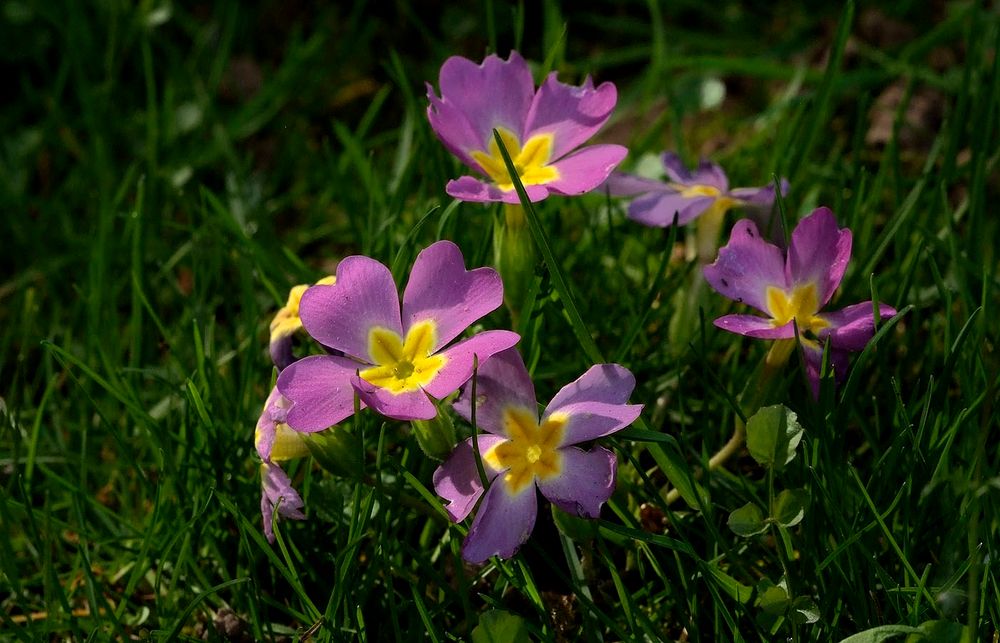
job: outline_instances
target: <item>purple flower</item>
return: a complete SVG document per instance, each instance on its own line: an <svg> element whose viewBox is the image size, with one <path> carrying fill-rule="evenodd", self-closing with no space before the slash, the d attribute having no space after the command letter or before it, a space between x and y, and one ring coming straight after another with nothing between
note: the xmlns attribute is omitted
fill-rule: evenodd
<svg viewBox="0 0 1000 643"><path fill-rule="evenodd" d="M841 281L851 254L852 236L848 229L839 229L832 211L822 206L802 220L793 231L787 252L761 238L757 226L751 221L744 219L735 224L728 244L721 249L717 261L704 269L705 278L716 291L733 300L750 305L764 313L766 317L741 314L726 315L713 322L720 328L746 336L765 339L790 340L784 344L787 352L794 345L795 325L805 355L807 371L814 393L818 395L820 369L825 341L830 342L830 361L838 378L846 376L847 352L863 350L872 337L876 328L872 301L852 305L836 312L820 313L821 308L828 303ZM897 311L887 304L879 304L880 317L892 317Z"/></svg>
<svg viewBox="0 0 1000 643"><path fill-rule="evenodd" d="M773 185L757 188L738 188L730 190L727 177L719 165L703 160L694 171L689 171L675 153L663 153L662 160L669 182L657 181L614 171L605 184L612 195L637 197L629 204L628 217L647 226L666 227L672 225L676 213L679 226L683 225L706 213L713 213L720 216L733 207L747 207L752 210L769 212L774 202L775 194ZM782 179L782 194L788 191L788 182Z"/></svg>
<svg viewBox="0 0 1000 643"><path fill-rule="evenodd" d="M576 515L595 519L614 490L617 464L615 453L598 446L589 451L572 446L614 433L635 421L643 406L625 404L636 382L628 370L616 364L598 364L557 393L539 419L534 388L519 353L512 348L494 356L478 370L476 410L479 427L488 432L477 437L483 466L490 484L463 546L463 558L478 564L495 554L508 559L529 538L537 514L536 486L556 507ZM457 446L449 459L434 472L433 481L436 492L449 503L445 509L456 523L469 515L484 492L471 438ZM471 422L471 387L467 385L453 408Z"/></svg>
<svg viewBox="0 0 1000 643"><path fill-rule="evenodd" d="M589 75L580 88L560 83L553 71L536 92L529 66L517 52L512 52L507 62L492 54L479 65L462 57L450 57L441 67L439 79L441 98L427 83L428 117L433 129L446 148L472 169L489 178L486 182L468 175L448 182L446 192L457 199L478 202L500 201L516 204L519 200L493 135L493 128L498 130L532 202L540 201L550 194L575 195L588 192L600 185L628 151L620 145L595 145L576 150L606 123L617 101L617 91L612 83L606 82L595 88Z"/></svg>
<svg viewBox="0 0 1000 643"><path fill-rule="evenodd" d="M294 361L292 350L292 336L303 327L299 315L299 307L302 296L310 286L306 285L296 285L291 289L285 306L278 310L270 324L270 339L269 348L273 363L281 371ZM329 276L319 280L315 285L328 285L335 282L335 277Z"/></svg>
<svg viewBox="0 0 1000 643"><path fill-rule="evenodd" d="M272 516L276 506L280 517L300 520L306 518L301 510L304 505L303 500L291 485L291 481L276 462L303 457L310 453L300 435L291 430L284 422L289 404L274 387L269 395L257 424L255 432L255 446L261 459L261 478L262 484L261 507L264 532L269 542L274 542Z"/></svg>
<svg viewBox="0 0 1000 643"><path fill-rule="evenodd" d="M296 431L309 432L321 431L353 414L355 392L363 404L388 417L401 420L432 419L438 411L430 397L440 399L455 391L472 376L474 355L482 362L493 354L515 345L520 336L510 331L487 331L445 347L474 322L502 304L503 288L499 275L491 267L466 271L460 249L449 241L440 241L423 250L416 259L402 298L402 308L392 275L386 266L365 256L349 256L338 264L336 284L312 286L302 297L299 313L307 333L326 347L340 351L346 356L320 355L300 359L281 372L277 382L278 391L293 403L287 414L287 424Z"/></svg>

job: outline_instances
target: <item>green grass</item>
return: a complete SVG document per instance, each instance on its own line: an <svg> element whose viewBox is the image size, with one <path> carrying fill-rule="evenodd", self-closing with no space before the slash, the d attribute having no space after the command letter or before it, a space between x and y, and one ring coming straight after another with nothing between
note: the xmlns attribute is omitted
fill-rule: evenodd
<svg viewBox="0 0 1000 643"><path fill-rule="evenodd" d="M0 634L9 640L225 639L214 626L232 609L251 641L312 636L312 640L464 640L493 608L517 614L535 640L839 640L869 628L939 622L927 640L952 640L963 625L971 640L992 640L1000 626L1000 456L996 441L1000 280L997 269L1000 126L1000 19L988 3L879 2L903 30L897 41L869 3L832 7L789 2L708 10L700 2L614 1L597 11L560 2L484 2L465 11L432 3L300 5L78 3L13 0L0 7L0 66L9 85L0 115L0 230L6 249L0 261ZM477 58L516 46L535 66L577 83L588 73L619 85L619 108L601 138L630 145L629 170L645 154L674 148L691 161L706 153L726 167L733 185L760 185L786 175L793 184L784 206L789 224L825 204L854 232L854 255L835 305L876 298L906 311L865 353L852 355L849 382L813 403L797 363L782 371L769 400L794 408L805 431L796 459L772 477L745 452L708 476L700 473L743 413L737 401L766 351L764 344L724 334L710 320L735 308L712 293L699 298L679 336L668 324L697 267L670 257L691 231L651 231L624 218L624 203L598 195L542 201L531 221L541 246L531 313L521 320L522 350L543 401L602 356L631 368L639 382L632 401L647 405L639 425L609 442L620 456L618 489L597 524L566 524L543 504L534 536L516 557L477 569L463 565L458 552L466 527L449 524L429 485L436 463L424 457L406 426L365 412L345 423L365 450L367 483L333 477L306 460L288 470L306 501L307 522L281 522L273 547L262 537L253 428L274 376L266 350L268 322L292 285L316 280L348 254L364 253L389 265L402 283L418 250L443 237L461 245L469 266L490 265L497 209L450 201L443 184L463 172L429 131L423 88L449 54ZM802 522L745 539L728 529L728 514L749 502L762 506L780 489L805 489L811 497ZM767 614L765 589L785 576L792 596L813 601L818 621L798 624ZM873 111L887 112L892 125L883 144L866 139ZM910 126L909 109L930 100L932 115ZM903 102L885 107L878 95L898 82ZM486 328L508 328L510 317L501 309L482 322ZM701 102L717 81L728 91L721 105ZM672 486L680 484L685 499L667 504Z"/></svg>

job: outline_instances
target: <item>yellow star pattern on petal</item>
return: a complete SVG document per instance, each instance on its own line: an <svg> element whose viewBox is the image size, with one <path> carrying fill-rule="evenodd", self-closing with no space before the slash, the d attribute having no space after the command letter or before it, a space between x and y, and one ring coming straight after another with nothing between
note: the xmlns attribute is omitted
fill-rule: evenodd
<svg viewBox="0 0 1000 643"><path fill-rule="evenodd" d="M505 128L497 127L500 137L512 160L522 184L526 186L545 184L560 178L559 172L555 167L547 165L550 159L553 147L553 134L537 134L528 139L522 147L517 135ZM487 152L477 150L471 152L471 156L503 192L513 190L513 184L496 141L491 138Z"/></svg>
<svg viewBox="0 0 1000 643"><path fill-rule="evenodd" d="M561 443L568 416L562 413L553 413L539 425L532 410L522 407L507 407L504 411L502 421L509 440L498 444L482 455L484 462L494 469L507 470L502 479L511 493L516 494L526 489L536 478L544 480L560 474L562 470L562 457L557 448Z"/></svg>
<svg viewBox="0 0 1000 643"><path fill-rule="evenodd" d="M431 355L436 343L436 326L432 320L424 320L416 323L411 327L404 338L394 331L381 327L373 327L369 333L369 354L377 366L363 370L358 374L362 379L393 394L398 394L416 390L430 383L447 362L447 358L442 355Z"/></svg>

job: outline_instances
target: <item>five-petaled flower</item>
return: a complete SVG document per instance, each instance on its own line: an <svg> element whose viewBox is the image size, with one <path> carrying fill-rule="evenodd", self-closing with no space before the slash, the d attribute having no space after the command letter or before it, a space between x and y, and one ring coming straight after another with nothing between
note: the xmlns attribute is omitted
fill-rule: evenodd
<svg viewBox="0 0 1000 643"><path fill-rule="evenodd" d="M720 217L731 208L740 207L769 214L775 199L774 185L757 188L740 188L730 189L727 176L719 165L703 160L694 171L687 170L677 154L666 152L661 156L668 182L617 172L612 173L605 185L612 196L635 197L628 207L628 217L647 226L666 227L672 225L676 217L678 225L685 225L701 215L715 215ZM783 178L781 184L783 194L787 192L788 184Z"/></svg>
<svg viewBox="0 0 1000 643"><path fill-rule="evenodd" d="M327 348L342 352L346 356L314 355L297 361L282 371L276 384L282 395L292 402L286 421L291 428L304 432L321 431L353 414L355 392L363 406L369 406L382 415L399 420L432 419L438 411L430 397L440 399L455 391L471 377L476 355L480 362L518 342L520 336L510 331L485 331L445 348L474 322L502 304L503 288L499 275L491 267L466 271L460 249L450 241L440 241L423 250L415 260L401 304L392 275L386 265L365 256L349 256L339 263L335 284L311 286L302 297L299 313L307 333Z"/></svg>
<svg viewBox="0 0 1000 643"><path fill-rule="evenodd" d="M750 337L781 340L771 350L776 361L786 360L794 344L797 326L799 343L803 346L807 372L814 394L818 396L820 372L825 343L829 342L829 360L837 377L841 379L846 375L848 351L861 351L872 338L875 328L875 313L872 301L855 304L838 311L821 313L820 309L828 303L841 281L851 254L852 238L850 230L838 228L834 214L822 206L803 219L793 231L787 254L780 248L762 239L756 225L745 218L735 225L728 244L721 249L717 261L704 269L705 278L716 291L733 300L752 306L768 316L737 314L723 316L714 322L719 328ZM879 303L879 317L890 317L896 314L896 309Z"/></svg>
<svg viewBox="0 0 1000 643"><path fill-rule="evenodd" d="M290 291L286 304L275 315L270 324L270 336L269 349L272 360L280 372L295 360L292 350L292 339L294 334L302 328L302 324L299 314L299 307L302 296L310 286L303 284L294 286ZM328 276L317 281L315 285L331 285L337 279L333 276Z"/></svg>
<svg viewBox="0 0 1000 643"><path fill-rule="evenodd" d="M486 477L491 482L463 546L463 558L477 564L495 554L508 559L529 538L537 513L536 488L557 507L576 515L595 518L614 490L617 462L615 454L599 445L588 452L575 446L613 433L633 423L643 406L626 404L635 382L631 372L616 364L598 364L557 393L539 419L534 387L516 348L495 355L477 371L476 423L487 432L476 439ZM433 473L435 491L449 503L445 509L456 523L469 515L484 492L471 439L459 444L447 461ZM472 412L471 386L467 385L453 408L471 422Z"/></svg>
<svg viewBox="0 0 1000 643"><path fill-rule="evenodd" d="M491 54L480 65L461 57L450 57L441 67L439 81L441 96L436 95L432 86L427 83L428 115L431 126L445 147L471 168L489 178L487 182L468 175L449 182L445 189L450 196L466 201L518 203L518 197L493 134L494 128L498 131L531 201L540 201L550 194L575 195L588 192L600 185L628 152L624 146L605 144L576 149L595 134L607 121L617 102L617 90L611 82L605 82L595 88L589 75L579 88L556 81L556 73L552 72L537 91L527 64L517 52L511 52L508 61Z"/></svg>
<svg viewBox="0 0 1000 643"><path fill-rule="evenodd" d="M276 506L280 517L300 520L306 518L301 510L304 504L302 499L292 486L289 478L277 463L307 456L310 452L300 435L290 429L285 422L289 402L274 387L269 395L255 429L255 446L261 461L261 473L262 491L260 504L264 531L268 541L273 543L275 538L272 525L272 517Z"/></svg>

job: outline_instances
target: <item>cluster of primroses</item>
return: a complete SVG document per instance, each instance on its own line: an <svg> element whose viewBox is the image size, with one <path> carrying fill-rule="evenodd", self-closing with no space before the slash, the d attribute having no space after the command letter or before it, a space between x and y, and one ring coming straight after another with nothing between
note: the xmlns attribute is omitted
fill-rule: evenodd
<svg viewBox="0 0 1000 643"><path fill-rule="evenodd" d="M575 515L594 518L614 491L617 461L614 453L600 446L578 447L623 429L637 419L643 406L626 403L636 383L630 371L617 364L597 364L559 391L540 415L532 381L517 348L518 334L505 330L487 330L459 339L469 327L504 303L500 274L490 266L468 270L457 245L440 240L418 253L401 300L388 267L368 257L355 255L341 260L335 274L309 286L296 286L271 325L271 356L280 373L257 425L256 444L262 463L262 510L265 534L273 540L272 516L302 519L303 502L279 463L309 454L306 435L326 431L365 407L387 418L425 424L447 413L445 399L458 392L451 408L474 426L474 437L448 445L451 451L434 473L433 483L453 521L462 521L480 504L461 551L469 562L512 556L532 531L537 511L537 489L556 506ZM520 203L496 138L502 141L530 201L602 190L614 196L632 197L628 217L642 224L661 227L703 219L718 222L728 210L739 206L755 218L739 220L712 264L703 266L703 278L720 294L756 309L765 315L732 314L716 319L715 326L744 336L775 340L767 359L780 365L800 346L814 394L826 363L838 379L845 376L847 352L861 350L873 336L877 317L896 314L892 307L865 302L833 312L820 312L839 286L851 253L851 232L838 226L832 211L821 207L798 223L786 248L761 236L776 197L774 187L731 189L721 167L704 161L692 172L674 154L663 154L665 182L614 171L628 151L619 145L581 146L606 123L618 99L614 84L569 86L550 74L536 91L528 64L515 52L505 61L493 54L480 64L456 56L446 60L439 74L440 97L428 84L429 123L445 147L480 175L451 180L444 190L464 201ZM325 352L295 359L292 341L302 328Z"/></svg>

